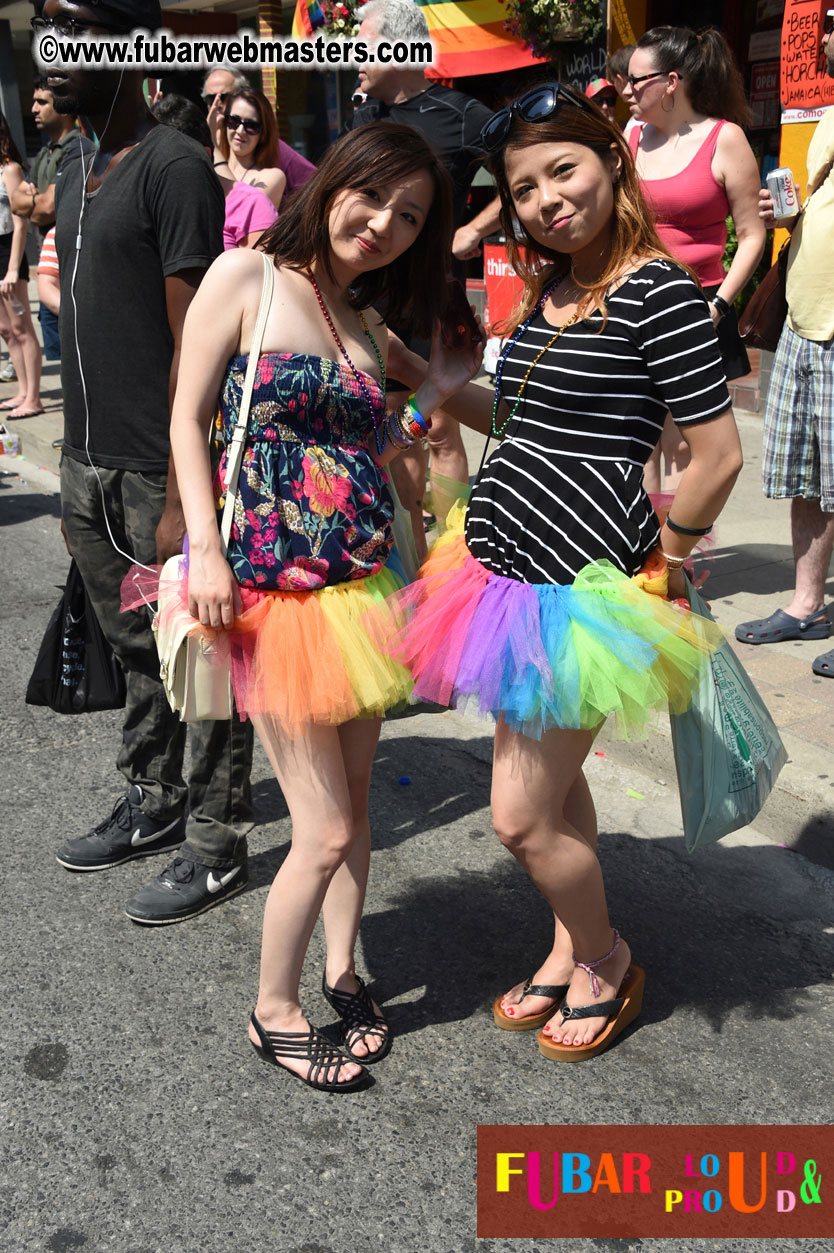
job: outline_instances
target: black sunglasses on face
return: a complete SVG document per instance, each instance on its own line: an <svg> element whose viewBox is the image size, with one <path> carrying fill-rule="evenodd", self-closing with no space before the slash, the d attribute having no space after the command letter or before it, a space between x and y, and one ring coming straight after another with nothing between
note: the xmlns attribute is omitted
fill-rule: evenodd
<svg viewBox="0 0 834 1253"><path fill-rule="evenodd" d="M227 91L225 92L221 92L205 94L202 98L205 106L208 110L219 98L220 103L225 106L225 104L231 93Z"/></svg>
<svg viewBox="0 0 834 1253"><path fill-rule="evenodd" d="M823 29L822 33L825 35L831 35L834 31L834 11L828 11L823 18Z"/></svg>
<svg viewBox="0 0 834 1253"><path fill-rule="evenodd" d="M260 122L253 119L243 118L235 114L230 114L224 120L224 124L227 130L234 131L242 127L248 135L254 135L259 134L262 128Z"/></svg>
<svg viewBox="0 0 834 1253"><path fill-rule="evenodd" d="M552 117L564 103L593 113L593 108L587 99L574 94L558 83L542 85L526 93L506 108L495 113L483 127L480 136L481 143L487 152L494 152L505 143L513 120L516 115L526 122L537 122Z"/></svg>
<svg viewBox="0 0 834 1253"><path fill-rule="evenodd" d="M659 76L663 76L668 72L661 72L659 71L646 74L640 76L628 75L626 80L632 89L636 87L640 83L644 82Z"/></svg>

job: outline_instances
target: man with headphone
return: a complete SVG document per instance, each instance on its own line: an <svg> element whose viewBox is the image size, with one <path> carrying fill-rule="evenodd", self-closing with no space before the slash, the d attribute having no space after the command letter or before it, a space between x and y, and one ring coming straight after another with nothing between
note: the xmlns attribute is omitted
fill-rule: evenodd
<svg viewBox="0 0 834 1253"><path fill-rule="evenodd" d="M136 923L174 923L198 914L241 890L246 882L246 838L252 819L249 779L252 748L252 726L238 721L194 724L190 729L191 769L187 788L182 777L186 728L167 705L148 611L120 613L120 584L134 561L149 566L183 550L184 523L170 457L169 426L184 316L205 271L222 248L224 197L207 157L189 138L156 122L145 102L141 69L86 70L76 67L49 72L56 109L79 114L98 141L94 157L65 160L56 180L56 241L60 267L65 431L61 469L62 518L68 545L78 564L103 629L125 669L128 695L118 765L128 787L109 816L86 835L66 842L56 855L62 867L77 872L102 870L135 858L179 850L172 862L128 902L126 912ZM162 20L158 0L46 0L42 15L56 35L126 33L137 27L158 30Z"/></svg>

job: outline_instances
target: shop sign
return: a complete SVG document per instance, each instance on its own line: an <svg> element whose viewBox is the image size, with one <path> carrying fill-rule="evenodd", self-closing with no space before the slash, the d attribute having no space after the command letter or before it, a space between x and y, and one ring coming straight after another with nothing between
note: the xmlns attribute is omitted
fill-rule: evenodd
<svg viewBox="0 0 834 1253"><path fill-rule="evenodd" d="M753 65L751 74L750 102L752 117L752 127L757 130L779 125L779 61L768 61Z"/></svg>
<svg viewBox="0 0 834 1253"><path fill-rule="evenodd" d="M781 100L785 109L810 109L834 104L834 80L828 77L820 45L823 15L827 6L826 0L786 0L781 43Z"/></svg>
<svg viewBox="0 0 834 1253"><path fill-rule="evenodd" d="M781 49L781 33L779 29L764 31L758 31L751 34L748 46L748 61L755 62L779 57Z"/></svg>

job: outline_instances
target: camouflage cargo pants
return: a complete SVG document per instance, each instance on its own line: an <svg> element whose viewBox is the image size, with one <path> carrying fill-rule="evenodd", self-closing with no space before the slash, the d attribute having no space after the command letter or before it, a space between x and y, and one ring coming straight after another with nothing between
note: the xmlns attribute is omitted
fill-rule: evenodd
<svg viewBox="0 0 834 1253"><path fill-rule="evenodd" d="M166 475L97 468L102 487L93 468L64 455L61 465L62 514L69 542L103 630L126 672L127 696L122 743L116 766L130 783L141 785L146 797L142 808L155 818L172 819L189 809L184 854L208 866L229 866L246 860L246 836L252 825L250 783L253 737L251 722L197 722L188 729L191 757L188 785L182 780L186 727L169 707L159 676L159 662L148 610L120 613L120 586L132 562L116 551L106 529L108 521L117 546L145 565L156 562L155 531L164 506Z"/></svg>

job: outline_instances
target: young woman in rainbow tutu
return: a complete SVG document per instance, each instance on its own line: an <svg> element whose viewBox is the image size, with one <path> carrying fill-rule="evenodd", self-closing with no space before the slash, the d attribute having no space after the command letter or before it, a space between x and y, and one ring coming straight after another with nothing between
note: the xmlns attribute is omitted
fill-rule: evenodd
<svg viewBox="0 0 834 1253"><path fill-rule="evenodd" d="M475 483L464 517L462 509L421 569L421 577L389 601L388 652L411 670L416 698L477 709L497 717L491 810L498 835L531 877L556 917L553 948L531 975L494 1002L495 1023L506 1030L539 1029L539 1049L551 1060L578 1061L604 1049L640 1009L644 976L610 923L599 861L595 809L581 768L600 726L612 715L622 735L637 736L657 709L685 709L705 659L722 638L716 626L675 603L685 592L682 562L722 509L741 466L741 450L707 303L688 271L673 262L654 231L628 148L619 131L588 99L555 83L535 88L493 116L482 132L500 192L511 261L527 285L522 307L497 366L494 404L481 387L468 386L443 407L469 426L502 439ZM642 468L659 437L668 408L693 454L662 527L642 486ZM419 362L397 359L398 377L419 380Z"/></svg>
<svg viewBox="0 0 834 1253"><path fill-rule="evenodd" d="M292 822L292 844L271 888L265 908L259 994L249 1027L250 1041L263 1055L314 1087L335 1092L355 1089L390 1049L390 1027L354 970L354 953L371 855L367 796L383 711L407 699L412 684L406 670L376 648L364 623L369 611L404 583L391 565L393 507L383 466L423 434L432 405L461 388L480 366L480 345L455 353L438 346L417 394L391 415L385 412L386 326L372 306L429 328L443 301L452 227L450 180L431 147L411 128L387 122L359 129L339 141L259 244L260 251L231 250L214 262L188 310L170 435L189 538L188 611L204 625L228 633L237 711L251 717L285 796ZM264 278L263 253L272 258L274 286L260 352L229 548L222 547L217 523L227 483L225 450L213 479L206 436L220 400L220 443L228 443L237 417ZM299 984L304 958L318 913L323 914L327 951L322 993L344 1021L344 1042L340 1051L310 1025L299 1003Z"/></svg>

